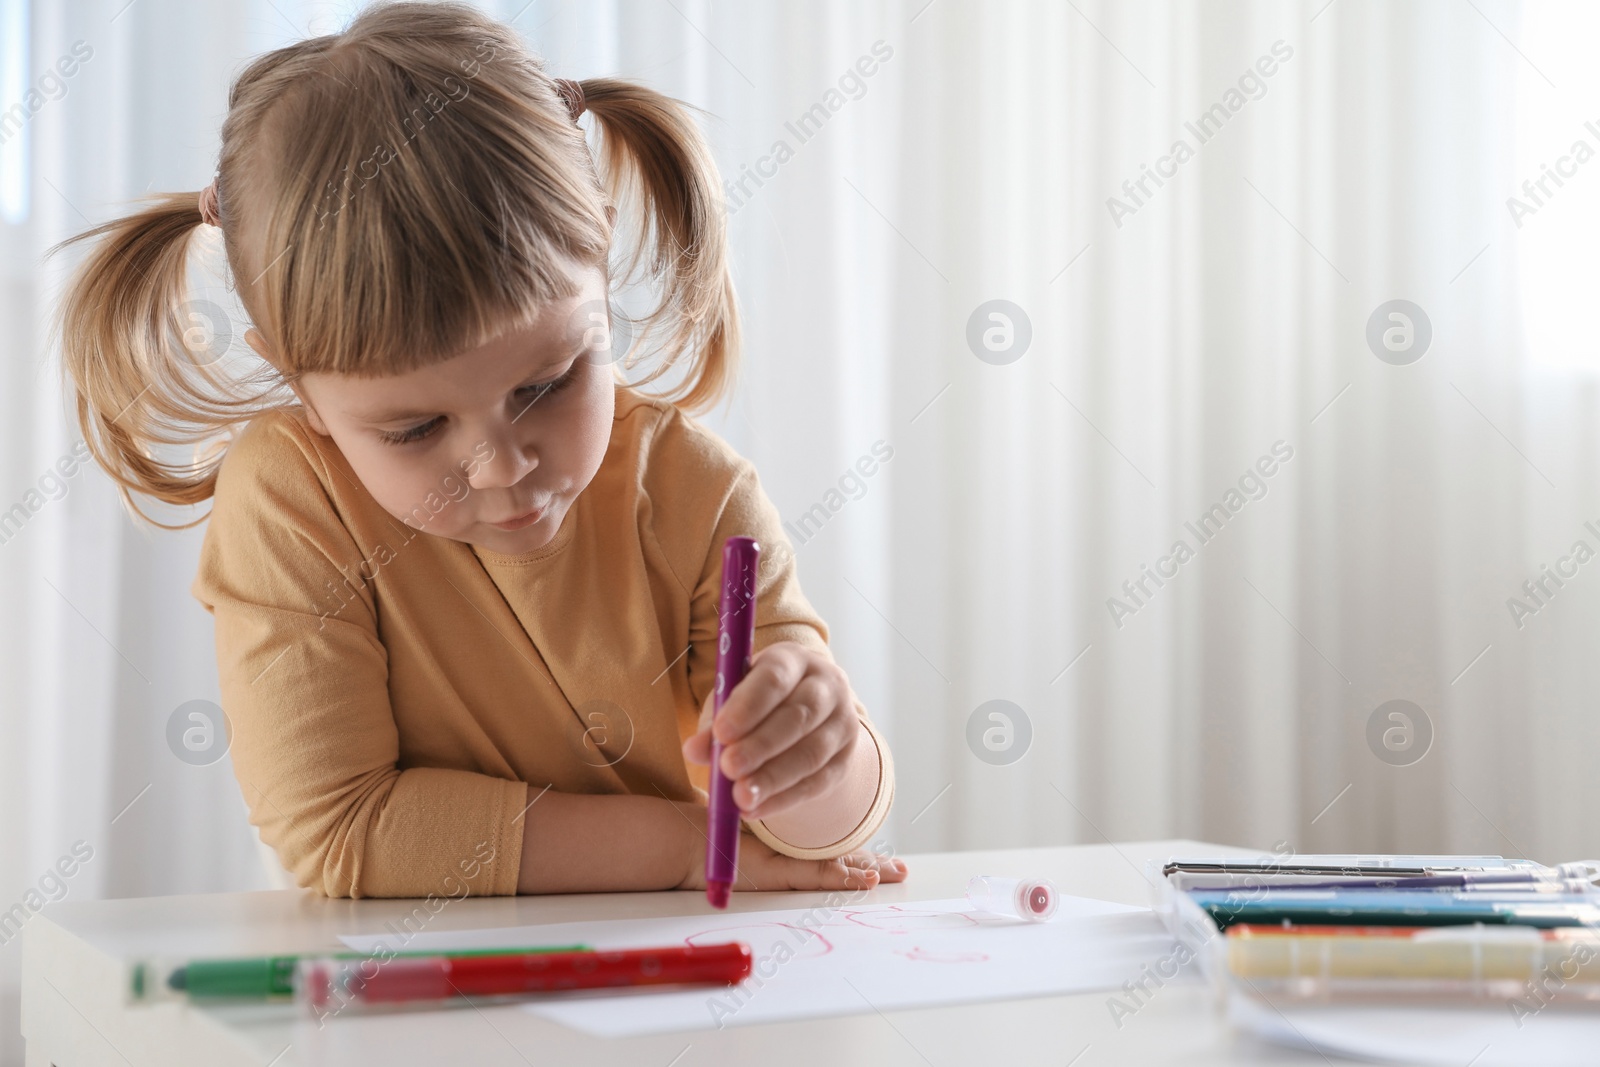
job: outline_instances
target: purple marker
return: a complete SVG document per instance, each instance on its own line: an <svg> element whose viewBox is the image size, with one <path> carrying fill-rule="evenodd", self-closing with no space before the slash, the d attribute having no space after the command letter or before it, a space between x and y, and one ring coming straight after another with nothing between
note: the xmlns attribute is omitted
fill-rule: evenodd
<svg viewBox="0 0 1600 1067"><path fill-rule="evenodd" d="M719 633L713 711L713 723L731 692L748 672L754 637L756 580L760 547L753 538L737 536L724 541ZM736 877L741 814L732 797L733 783L720 772L721 744L712 737L707 846L705 866L707 900L718 910L727 907Z"/></svg>

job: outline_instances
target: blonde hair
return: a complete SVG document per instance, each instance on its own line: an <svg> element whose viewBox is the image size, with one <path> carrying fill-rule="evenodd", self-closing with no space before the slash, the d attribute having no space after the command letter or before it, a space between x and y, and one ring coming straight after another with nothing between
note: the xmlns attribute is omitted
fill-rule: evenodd
<svg viewBox="0 0 1600 1067"><path fill-rule="evenodd" d="M691 412L713 407L731 385L739 334L718 173L687 105L648 88L608 77L579 82L600 138L594 155L554 81L511 28L462 3L396 2L368 6L343 32L302 41L257 57L232 83L217 172L218 219L239 300L278 363L235 379L197 358L185 342L188 240L201 220L200 192L157 194L141 210L82 232L49 250L100 237L69 283L58 318L65 376L88 447L137 515L134 491L180 506L210 499L226 441L240 422L294 402L283 383L309 371L380 377L446 359L529 321L547 301L574 296L571 267L609 269L612 280L633 281L641 265L660 298L642 319L638 342L655 335L666 357L633 384L648 385L681 361L682 378L655 394ZM627 254L614 262L608 204L639 223Z"/></svg>

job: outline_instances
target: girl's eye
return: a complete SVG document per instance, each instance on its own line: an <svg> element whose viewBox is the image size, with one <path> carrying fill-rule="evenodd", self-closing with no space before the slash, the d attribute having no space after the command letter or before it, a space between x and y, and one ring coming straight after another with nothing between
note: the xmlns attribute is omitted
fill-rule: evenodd
<svg viewBox="0 0 1600 1067"><path fill-rule="evenodd" d="M523 412L534 404L563 389L575 379L581 361L575 360L568 370L552 381L525 385L517 390L518 399L526 403Z"/></svg>
<svg viewBox="0 0 1600 1067"><path fill-rule="evenodd" d="M396 432L381 431L379 435L385 442L398 445L418 441L430 435L442 422L441 418L437 417L424 423Z"/></svg>
<svg viewBox="0 0 1600 1067"><path fill-rule="evenodd" d="M552 381L521 386L516 392L518 399L525 404L519 413L519 417L535 404L556 393L574 381L578 372L580 361L575 360L571 367L560 376ZM398 445L419 441L431 435L444 422L441 416L401 431L380 431L379 436L387 443Z"/></svg>

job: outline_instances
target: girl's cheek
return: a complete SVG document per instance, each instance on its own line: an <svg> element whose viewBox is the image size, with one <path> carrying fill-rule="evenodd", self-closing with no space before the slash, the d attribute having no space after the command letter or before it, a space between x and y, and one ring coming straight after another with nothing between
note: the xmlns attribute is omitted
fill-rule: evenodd
<svg viewBox="0 0 1600 1067"><path fill-rule="evenodd" d="M586 446L586 457L591 473L598 469L609 444L615 411L615 387L609 367L599 367L595 376L598 380L593 383L585 407L583 433Z"/></svg>
<svg viewBox="0 0 1600 1067"><path fill-rule="evenodd" d="M469 483L456 472L453 476L431 479L428 470L418 470L415 463L407 462L405 458L386 454L391 446L375 445L375 449L387 450L365 456L356 473L364 488L390 514L399 517L409 525L424 525L443 517L440 513L455 506L451 501L450 488L459 496Z"/></svg>

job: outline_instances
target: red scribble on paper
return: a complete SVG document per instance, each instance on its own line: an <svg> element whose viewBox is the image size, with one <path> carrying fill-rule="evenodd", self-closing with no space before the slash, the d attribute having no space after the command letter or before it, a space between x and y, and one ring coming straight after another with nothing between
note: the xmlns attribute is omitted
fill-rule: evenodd
<svg viewBox="0 0 1600 1067"><path fill-rule="evenodd" d="M870 911L863 910L847 912L845 917L857 926L892 933L909 933L934 929L970 928L978 925L976 918L970 913L962 913L931 911L910 906L891 905L887 909Z"/></svg>
<svg viewBox="0 0 1600 1067"><path fill-rule="evenodd" d="M915 905L895 905L833 908L822 921L801 923L767 922L724 925L700 931L684 938L684 943L689 946L738 940L749 942L756 956L771 954L781 942L793 950L793 958L818 958L830 954L836 946L823 930L844 928L900 936L935 930L966 929L981 925L972 914L935 911ZM955 953L935 954L919 947L908 951L895 950L908 958L937 962L984 962L989 957L981 953Z"/></svg>
<svg viewBox="0 0 1600 1067"><path fill-rule="evenodd" d="M908 950L895 950L895 954L900 955L911 961L939 963L972 963L987 962L990 958L988 954L980 952L937 952L925 949L920 946L914 946Z"/></svg>
<svg viewBox="0 0 1600 1067"><path fill-rule="evenodd" d="M695 933L684 938L685 944L691 946L708 943L719 943L735 940L749 941L757 956L769 951L779 942L787 944L794 950L794 958L816 958L832 953L834 945L813 927L781 922L768 922L720 927Z"/></svg>

